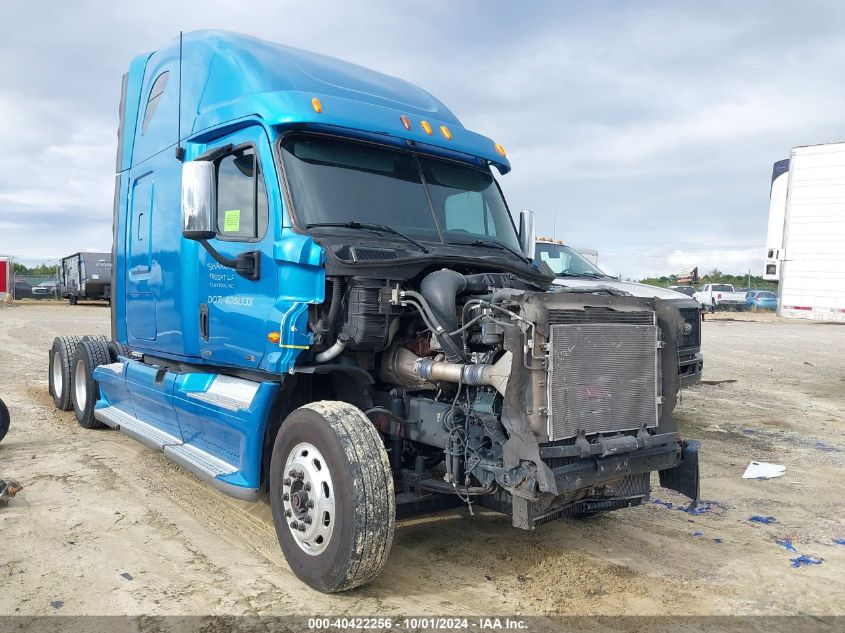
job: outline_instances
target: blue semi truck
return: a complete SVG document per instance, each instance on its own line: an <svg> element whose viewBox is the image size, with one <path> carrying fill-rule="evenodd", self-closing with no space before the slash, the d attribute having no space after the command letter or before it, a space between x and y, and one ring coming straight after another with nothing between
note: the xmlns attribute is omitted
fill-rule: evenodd
<svg viewBox="0 0 845 633"><path fill-rule="evenodd" d="M281 549L296 575L317 590L335 593L374 579L387 561L396 519L458 505L483 507L511 515L513 526L527 530L548 521L638 505L649 497L651 472L658 471L661 484L698 500L698 442L681 439L672 416L678 390L677 352L685 324L677 309L658 299L595 291L546 292L552 279L533 265L533 216L523 211L517 229L491 169L505 175L511 168L503 147L465 128L442 102L410 83L328 57L231 33L194 32L133 60L123 80L115 183L111 336L57 336L49 355L49 388L58 409L73 410L83 428L112 427L154 448L213 486L241 500L268 496Z"/></svg>

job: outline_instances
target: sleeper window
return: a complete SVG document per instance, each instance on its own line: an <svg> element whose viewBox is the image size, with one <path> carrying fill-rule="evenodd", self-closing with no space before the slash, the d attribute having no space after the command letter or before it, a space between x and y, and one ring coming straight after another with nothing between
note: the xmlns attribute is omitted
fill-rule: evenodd
<svg viewBox="0 0 845 633"><path fill-rule="evenodd" d="M169 75L169 71L165 71L158 76L154 82L151 89L146 107L141 133L144 134L148 127L165 90Z"/></svg>
<svg viewBox="0 0 845 633"><path fill-rule="evenodd" d="M246 149L221 158L217 166L217 233L224 238L256 239L263 236L267 229L268 215L267 193L257 158L253 149Z"/></svg>

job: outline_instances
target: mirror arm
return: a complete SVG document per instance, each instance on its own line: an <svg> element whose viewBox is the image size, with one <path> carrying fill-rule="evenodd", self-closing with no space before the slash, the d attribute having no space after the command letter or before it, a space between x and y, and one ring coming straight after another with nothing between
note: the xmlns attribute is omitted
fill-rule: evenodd
<svg viewBox="0 0 845 633"><path fill-rule="evenodd" d="M240 253L237 257L233 259L225 257L218 252L206 239L199 239L198 241L213 258L216 261L223 266L234 269L241 276L247 279L254 280L258 280L260 276L260 251L251 251Z"/></svg>

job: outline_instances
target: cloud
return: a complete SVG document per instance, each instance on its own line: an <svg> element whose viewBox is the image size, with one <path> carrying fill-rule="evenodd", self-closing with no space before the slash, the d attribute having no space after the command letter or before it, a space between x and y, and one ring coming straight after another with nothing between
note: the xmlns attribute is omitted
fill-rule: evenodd
<svg viewBox="0 0 845 633"><path fill-rule="evenodd" d="M4 8L3 51L0 55L0 249L30 263L110 243L113 173L120 78L135 53L155 49L183 29L226 28L336 56L418 83L450 106L467 126L505 145L515 169L500 180L513 212L529 207L537 212L539 231L599 251L600 261L627 277L669 273L689 264L735 271L761 267L771 166L795 145L843 140L845 88L837 79L845 62L845 5L828 2L777 2L643 3L623 1L583 3L426 2L413 7L389 2L323 3L254 2L250 11L223 1L173 3L156 0L137 5L84 1L73 3L14 3Z"/></svg>

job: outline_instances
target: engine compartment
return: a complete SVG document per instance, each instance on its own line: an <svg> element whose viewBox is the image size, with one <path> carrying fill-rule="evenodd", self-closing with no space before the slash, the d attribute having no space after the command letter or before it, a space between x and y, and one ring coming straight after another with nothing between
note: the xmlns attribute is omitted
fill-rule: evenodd
<svg viewBox="0 0 845 633"><path fill-rule="evenodd" d="M309 324L315 335L314 364L331 363L366 371L370 377L361 406L386 439L397 488L412 501L445 492L472 507L473 503L512 514L514 526L530 528L548 518L591 507L610 509L641 503L649 494L648 472L658 470L668 478L682 463L686 446L677 434L672 415L679 386L675 367L684 321L677 309L659 299L619 296L594 287L573 292L549 292L510 273L463 271L441 268L408 280L373 277L330 277L330 301L313 311Z"/></svg>

